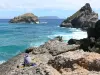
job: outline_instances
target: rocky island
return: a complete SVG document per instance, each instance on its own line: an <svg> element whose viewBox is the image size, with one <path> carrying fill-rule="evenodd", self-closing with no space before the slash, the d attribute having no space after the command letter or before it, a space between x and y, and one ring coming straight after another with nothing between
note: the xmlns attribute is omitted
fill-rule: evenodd
<svg viewBox="0 0 100 75"><path fill-rule="evenodd" d="M20 16L16 17L15 17L8 22L10 23L34 23L39 24L39 21L37 16L36 16L32 13L27 13Z"/></svg>
<svg viewBox="0 0 100 75"><path fill-rule="evenodd" d="M89 27L94 27L95 24L98 20L98 14L93 11L89 3L86 3L85 6L84 6L79 10L71 16L66 19L61 23L60 27L70 27L77 28L81 28L85 30Z"/></svg>

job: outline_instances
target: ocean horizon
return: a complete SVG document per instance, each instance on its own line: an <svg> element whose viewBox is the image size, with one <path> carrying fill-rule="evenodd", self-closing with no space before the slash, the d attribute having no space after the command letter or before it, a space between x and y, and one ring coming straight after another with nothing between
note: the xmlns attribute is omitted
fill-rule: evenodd
<svg viewBox="0 0 100 75"><path fill-rule="evenodd" d="M24 51L26 51L24 50L30 47L37 47L43 44L49 40L54 38L58 36L62 36L64 41L66 42L70 39L72 38L76 39L80 39L85 38L87 37L87 33L83 31L79 30L81 29L69 28L63 28L59 27L59 26L63 20L64 19L40 19L40 24L19 24L15 23L17 24L8 23L9 21L9 19L0 19L0 43L1 41L0 46L0 63L2 63L8 60L14 56Z"/></svg>

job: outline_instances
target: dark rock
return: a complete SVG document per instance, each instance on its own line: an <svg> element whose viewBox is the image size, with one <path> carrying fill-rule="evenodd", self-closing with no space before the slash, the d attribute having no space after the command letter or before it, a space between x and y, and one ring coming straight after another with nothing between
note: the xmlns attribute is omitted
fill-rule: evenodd
<svg viewBox="0 0 100 75"><path fill-rule="evenodd" d="M96 46L95 40L96 39L91 37L90 39L88 38L86 38L78 40L74 39L70 39L68 42L69 45L76 44L76 45L80 45L80 47L79 48L84 50L85 51L94 51L90 49L94 48L95 44ZM96 52L95 50L94 52Z"/></svg>
<svg viewBox="0 0 100 75"><path fill-rule="evenodd" d="M33 51L33 48L29 48L25 50L25 53L29 53Z"/></svg>
<svg viewBox="0 0 100 75"><path fill-rule="evenodd" d="M98 20L95 25L95 28L88 28L87 32L88 38L95 37L93 38L98 39L100 36L100 20Z"/></svg>
<svg viewBox="0 0 100 75"><path fill-rule="evenodd" d="M95 25L95 29L99 34L100 32L100 20L98 20ZM100 35L99 36L100 38Z"/></svg>
<svg viewBox="0 0 100 75"><path fill-rule="evenodd" d="M80 45L80 49L83 49L85 51L89 51L88 47L90 46L91 42L91 40L86 38L87 39L82 39L80 40L81 44Z"/></svg>
<svg viewBox="0 0 100 75"><path fill-rule="evenodd" d="M80 41L75 39L70 39L68 42L69 45L76 44L80 44Z"/></svg>
<svg viewBox="0 0 100 75"><path fill-rule="evenodd" d="M98 18L98 14L93 11L92 10L92 9L89 3L85 3L87 4L81 8L81 9L71 16L69 17L65 20L64 20L60 26L63 27L67 27L80 28L85 29L85 30L90 27L94 27L96 22L97 22Z"/></svg>
<svg viewBox="0 0 100 75"><path fill-rule="evenodd" d="M87 29L87 32L88 38L78 40L74 39L70 39L68 42L68 44L72 45L70 44L76 44L80 45L80 49L83 49L84 51L88 51L100 53L100 21L99 19L96 23L94 28L91 27ZM77 42L78 42L78 43L77 44Z"/></svg>
<svg viewBox="0 0 100 75"><path fill-rule="evenodd" d="M26 14L16 17L15 17L8 22L12 23L37 23L38 25L39 22L38 17L31 13L26 13Z"/></svg>
<svg viewBox="0 0 100 75"><path fill-rule="evenodd" d="M97 39L96 34L95 28L88 28L87 31L88 38L94 37L95 39L96 37Z"/></svg>

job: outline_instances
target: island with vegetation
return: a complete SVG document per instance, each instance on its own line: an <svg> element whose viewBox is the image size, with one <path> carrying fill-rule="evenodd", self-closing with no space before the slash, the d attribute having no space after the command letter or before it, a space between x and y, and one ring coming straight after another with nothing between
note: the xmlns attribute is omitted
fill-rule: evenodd
<svg viewBox="0 0 100 75"><path fill-rule="evenodd" d="M16 17L15 17L8 22L12 23L34 23L39 24L39 20L37 16L36 16L32 13L27 13L20 16Z"/></svg>

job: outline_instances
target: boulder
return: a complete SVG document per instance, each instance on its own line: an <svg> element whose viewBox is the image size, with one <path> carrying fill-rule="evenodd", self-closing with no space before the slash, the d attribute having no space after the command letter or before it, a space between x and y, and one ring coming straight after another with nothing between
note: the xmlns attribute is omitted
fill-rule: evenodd
<svg viewBox="0 0 100 75"><path fill-rule="evenodd" d="M82 51L80 50L76 50L78 51L74 51L61 54L50 60L49 60L48 64L52 65L53 67L63 75L99 75L100 74L100 68L99 70L100 66L100 56L99 58L100 54L96 53L91 53ZM91 72L94 71L96 72ZM98 71L99 73L97 73Z"/></svg>
<svg viewBox="0 0 100 75"><path fill-rule="evenodd" d="M88 36L88 38L93 37L96 39L98 39L100 36L100 20L98 20L95 25L95 28L88 28L87 32Z"/></svg>
<svg viewBox="0 0 100 75"><path fill-rule="evenodd" d="M47 42L43 45L39 46L42 48L46 48L51 55L54 56L58 55L62 53L66 53L65 52L77 50L79 47L79 45L67 45L67 43L59 41L60 40L55 39L53 40L51 40Z"/></svg>
<svg viewBox="0 0 100 75"><path fill-rule="evenodd" d="M87 38L85 38L83 39L78 40L74 39L70 39L68 42L69 45L76 44L76 45L80 45L79 48L84 50L85 51L92 51L97 52L95 50L91 50L93 49L91 48L96 49L95 44L96 46L95 38L89 38L91 39Z"/></svg>
<svg viewBox="0 0 100 75"><path fill-rule="evenodd" d="M69 45L76 44L80 44L80 40L72 39L71 38L68 42Z"/></svg>
<svg viewBox="0 0 100 75"><path fill-rule="evenodd" d="M32 13L27 13L20 16L16 17L15 17L8 22L10 23L34 23L38 24L39 22L38 17L36 16Z"/></svg>
<svg viewBox="0 0 100 75"><path fill-rule="evenodd" d="M98 18L98 14L93 11L92 10L92 9L89 3L86 3L85 6L84 6L74 14L63 21L60 26L63 27L70 27L77 28L81 28L85 30L90 27L94 27L96 22L97 22Z"/></svg>

